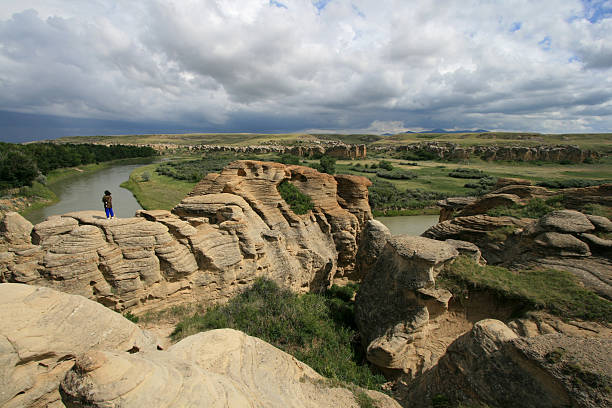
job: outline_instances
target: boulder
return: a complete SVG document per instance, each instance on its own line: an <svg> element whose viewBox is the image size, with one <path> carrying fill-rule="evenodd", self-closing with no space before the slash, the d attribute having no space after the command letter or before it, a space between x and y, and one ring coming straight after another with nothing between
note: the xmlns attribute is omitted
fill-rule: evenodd
<svg viewBox="0 0 612 408"><path fill-rule="evenodd" d="M498 193L495 194L489 194L485 195L475 202L462 208L456 216L466 216L479 214L483 214L492 209L499 207L511 207L522 202L519 196L514 194Z"/></svg>
<svg viewBox="0 0 612 408"><path fill-rule="evenodd" d="M73 365L75 356L93 350L112 350L132 353L141 350L154 350L157 344L155 339L119 314L85 298L56 291L48 288L12 283L0 284L0 308L2 315L0 323L0 407L18 407L63 406L60 401L59 384L66 373Z"/></svg>
<svg viewBox="0 0 612 408"><path fill-rule="evenodd" d="M476 323L471 331L458 339L448 347L448 353L440 359L438 365L413 382L404 392L402 400L409 401L412 406L425 407L430 405L434 397L442 400L450 406L465 404L470 405L537 407L559 407L570 406L590 408L609 406L612 402L608 387L612 372L612 359L608 351L612 343L612 339L573 337L561 334L540 335L521 339L500 321L488 319Z"/></svg>
<svg viewBox="0 0 612 408"><path fill-rule="evenodd" d="M6 242L12 245L17 245L30 244L32 240L30 236L33 228L32 224L16 212L8 212L0 222L0 233Z"/></svg>
<svg viewBox="0 0 612 408"><path fill-rule="evenodd" d="M380 254L386 245L388 240L391 238L391 234L388 228L384 224L377 220L367 220L364 228L359 249L357 255L357 262L361 280L371 269L375 264Z"/></svg>
<svg viewBox="0 0 612 408"><path fill-rule="evenodd" d="M64 379L61 386L67 401L72 407L104 407L119 405L129 407L158 406L264 407L326 407L331 405L341 407L357 407L357 401L350 390L333 386L308 366L265 342L232 329L219 329L193 335L172 346L167 352L152 352L135 355L112 352L91 352L79 357L75 366ZM364 390L379 407L400 407L395 401L381 393Z"/></svg>
<svg viewBox="0 0 612 408"><path fill-rule="evenodd" d="M611 220L607 218L602 216L590 215L587 214L586 216L590 222L595 227L597 231L608 232L612 232L612 222Z"/></svg>
<svg viewBox="0 0 612 408"><path fill-rule="evenodd" d="M542 230L549 231L554 231L564 233L579 233L592 231L595 229L594 225L590 222L586 215L574 210L561 210L557 211L554 211L545 215L539 220L538 225Z"/></svg>
<svg viewBox="0 0 612 408"><path fill-rule="evenodd" d="M434 288L435 277L446 264L450 262L458 255L458 251L452 246L446 243L425 238L400 235L389 239L372 270L365 277L356 298L355 309L355 320L359 329L368 360L391 375L402 372L412 378L433 366L444 351L445 345L443 341L432 342L430 338L435 338L436 319L446 312L451 295L448 291Z"/></svg>

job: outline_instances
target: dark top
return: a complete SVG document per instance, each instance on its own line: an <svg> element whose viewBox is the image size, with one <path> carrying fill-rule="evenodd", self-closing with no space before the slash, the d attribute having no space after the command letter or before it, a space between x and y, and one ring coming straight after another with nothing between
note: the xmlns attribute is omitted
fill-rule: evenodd
<svg viewBox="0 0 612 408"><path fill-rule="evenodd" d="M112 197L109 195L104 195L102 199L102 200L104 204L104 208L112 208Z"/></svg>

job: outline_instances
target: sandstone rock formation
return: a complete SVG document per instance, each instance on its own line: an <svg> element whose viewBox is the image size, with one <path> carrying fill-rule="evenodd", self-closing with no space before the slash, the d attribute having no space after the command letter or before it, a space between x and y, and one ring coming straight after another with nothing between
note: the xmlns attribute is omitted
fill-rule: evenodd
<svg viewBox="0 0 612 408"><path fill-rule="evenodd" d="M555 334L521 338L500 321L490 319L477 322L471 331L453 342L436 366L412 383L401 399L412 406L427 407L435 400L449 404L465 403L492 406L549 407L606 407L612 405L612 397L609 390L609 383L612 376L612 357L608 350L612 345L612 339L577 337Z"/></svg>
<svg viewBox="0 0 612 408"><path fill-rule="evenodd" d="M2 315L0 319L0 407L61 407L59 383L73 364L75 356L94 350L103 350L127 352L135 352L141 350L154 350L157 346L155 340L121 315L83 297L62 293L46 288L21 284L5 283L0 285L0 308Z"/></svg>
<svg viewBox="0 0 612 408"><path fill-rule="evenodd" d="M163 406L252 407L358 407L355 395L348 389L331 386L316 372L291 356L258 339L230 329L219 329L193 335L172 346L167 352L151 352L134 355L114 352L92 352L81 356L61 384L66 401L73 407L103 407L121 405L126 407ZM395 401L381 393L362 390L380 407L400 407Z"/></svg>
<svg viewBox="0 0 612 408"><path fill-rule="evenodd" d="M231 164L218 174L210 174L172 211L141 211L133 218L107 220L101 212L79 212L50 217L35 227L16 213L11 213L0 223L0 278L2 282L17 282L46 286L87 297L117 310L129 308L147 308L164 303L196 301L206 303L223 302L259 277L267 277L295 291L320 290L329 286L334 279L348 279L355 273L355 258L363 223L372 218L368 204L367 179L355 176L331 176L306 167L254 161L239 161ZM279 195L276 186L284 180L288 180L312 198L315 209L304 215L296 215Z"/></svg>
<svg viewBox="0 0 612 408"><path fill-rule="evenodd" d="M287 354L260 340L231 329L216 330L189 337L171 347L169 351L158 351L154 340L121 315L85 298L35 286L18 284L0 284L0 308L3 314L0 323L0 407L97 407L120 406L124 407L197 406L244 407L326 407L330 404L340 407L358 407L354 392L365 392L380 407L399 408L398 404L390 398L374 391L340 388L329 383L309 367Z"/></svg>
<svg viewBox="0 0 612 408"><path fill-rule="evenodd" d="M549 146L545 145L532 147L520 146L504 146L488 145L460 146L454 143L425 142L421 143L416 143L394 147L382 147L379 149L393 149L399 151L426 152L440 159L459 160L468 159L474 155L488 161L498 160L527 162L532 161L563 162L581 163L587 160L597 160L601 157L600 153L590 150L583 150L576 146L565 145L559 146Z"/></svg>
<svg viewBox="0 0 612 408"><path fill-rule="evenodd" d="M453 245L425 238L400 235L390 238L380 254L376 263L363 280L356 299L355 310L355 317L369 361L391 374L401 372L410 377L415 377L433 366L444 352L446 346L468 327L458 328L459 333L450 333L445 330L436 331L444 325L439 318L443 320L451 295L447 290L434 288L435 277L447 263L452 261L459 253Z"/></svg>
<svg viewBox="0 0 612 408"><path fill-rule="evenodd" d="M423 233L425 237L441 240L455 239L472 242L477 245L488 263L513 268L525 268L544 267L568 271L580 279L584 285L604 297L612 300L612 241L593 234L606 233L609 227L604 217L587 216L575 210L558 210L550 213L539 219L520 219L512 217L494 217L483 215L476 215L454 218L435 225ZM590 219L596 219L595 224Z"/></svg>

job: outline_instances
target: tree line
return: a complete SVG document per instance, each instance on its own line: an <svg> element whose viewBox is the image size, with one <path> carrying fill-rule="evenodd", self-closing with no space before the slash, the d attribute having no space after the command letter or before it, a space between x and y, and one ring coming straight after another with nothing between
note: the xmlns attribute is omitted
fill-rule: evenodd
<svg viewBox="0 0 612 408"><path fill-rule="evenodd" d="M153 148L128 145L113 145L109 146L90 144L65 144L43 143L17 144L0 142L0 189L19 187L31 184L40 174L47 175L50 171L55 169L127 158L150 157L158 154Z"/></svg>

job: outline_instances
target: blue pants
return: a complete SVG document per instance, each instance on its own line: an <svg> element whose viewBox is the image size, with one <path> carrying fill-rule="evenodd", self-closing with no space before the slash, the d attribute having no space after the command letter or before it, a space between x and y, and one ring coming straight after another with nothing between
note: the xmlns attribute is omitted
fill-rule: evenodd
<svg viewBox="0 0 612 408"><path fill-rule="evenodd" d="M113 209L111 208L105 208L106 216L108 219L110 215L110 217L114 217Z"/></svg>

